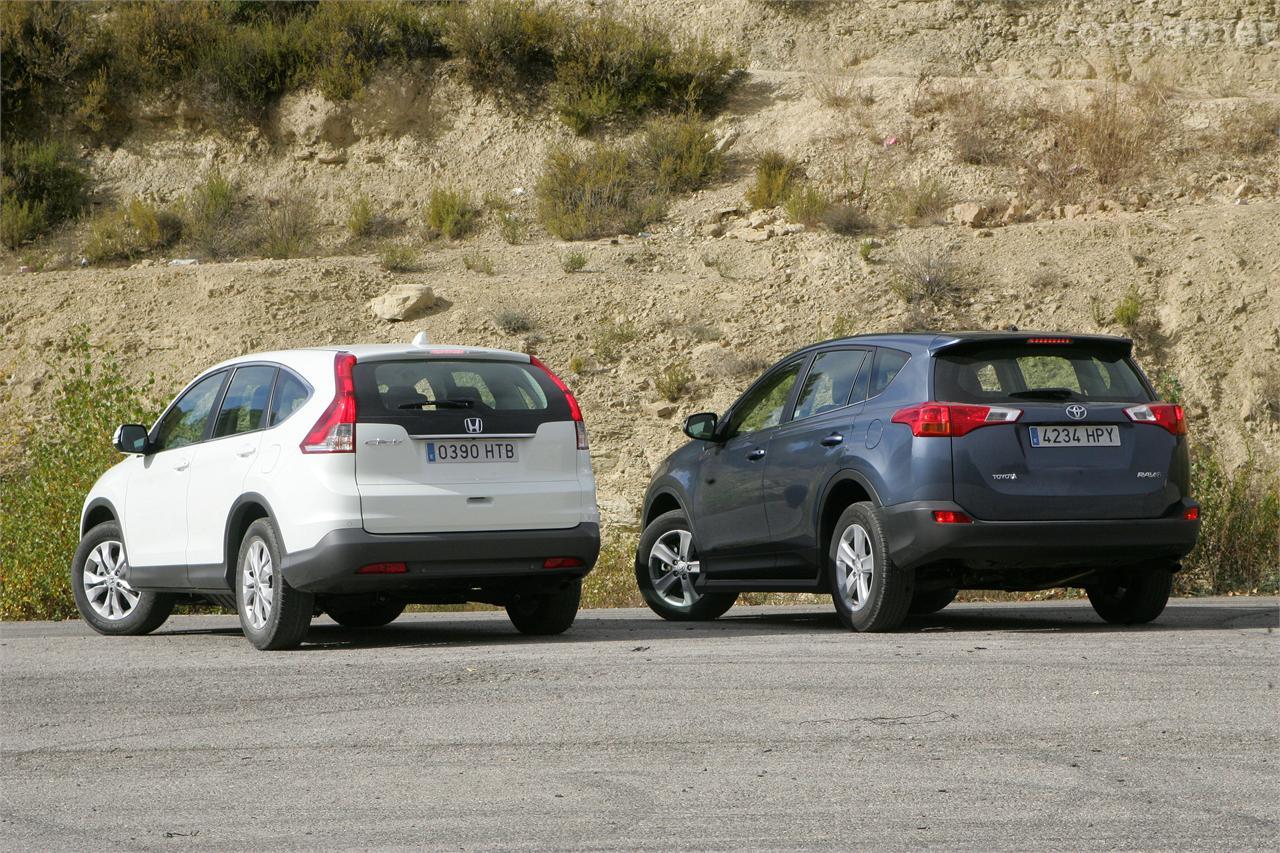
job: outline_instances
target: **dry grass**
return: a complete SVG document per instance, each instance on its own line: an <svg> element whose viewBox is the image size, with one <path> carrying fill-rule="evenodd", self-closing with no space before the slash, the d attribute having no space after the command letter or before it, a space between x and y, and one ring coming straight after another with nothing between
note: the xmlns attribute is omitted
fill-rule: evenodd
<svg viewBox="0 0 1280 853"><path fill-rule="evenodd" d="M687 361L679 360L670 363L661 369L655 376L654 381L655 389L663 399L669 402L676 402L688 395L694 384L695 376Z"/></svg>
<svg viewBox="0 0 1280 853"><path fill-rule="evenodd" d="M790 192L793 183L800 171L798 163L780 152L771 150L761 153L757 160L753 184L746 193L746 200L753 209L769 209L777 206L783 202Z"/></svg>
<svg viewBox="0 0 1280 853"><path fill-rule="evenodd" d="M944 184L935 177L924 175L894 183L887 188L885 194L885 203L890 216L896 221L903 222L910 225L916 225L940 221L942 215L950 203L950 195Z"/></svg>

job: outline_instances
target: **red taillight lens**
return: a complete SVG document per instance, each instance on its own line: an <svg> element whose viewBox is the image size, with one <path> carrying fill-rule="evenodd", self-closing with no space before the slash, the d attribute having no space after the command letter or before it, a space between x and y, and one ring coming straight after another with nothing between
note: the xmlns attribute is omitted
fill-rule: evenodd
<svg viewBox="0 0 1280 853"><path fill-rule="evenodd" d="M1184 520L1193 521L1199 520L1200 516L1200 511L1199 507L1189 507L1184 510L1183 516Z"/></svg>
<svg viewBox="0 0 1280 853"><path fill-rule="evenodd" d="M575 430L577 438L577 450L587 450L589 446L581 409L575 397L566 384L553 372L535 356L530 356L530 363L544 372L564 395L570 410L571 418L575 423Z"/></svg>
<svg viewBox="0 0 1280 853"><path fill-rule="evenodd" d="M1183 408L1179 405L1166 403L1151 403L1125 409L1124 413L1134 423L1158 425L1174 435L1187 435L1187 427Z"/></svg>
<svg viewBox="0 0 1280 853"><path fill-rule="evenodd" d="M580 567L585 564L580 558L572 557L551 557L545 559L543 563L543 568L554 569L576 567Z"/></svg>
<svg viewBox="0 0 1280 853"><path fill-rule="evenodd" d="M981 427L1016 422L1023 412L1019 409L950 403L927 402L899 410L892 416L892 422L908 425L915 437L959 437Z"/></svg>
<svg viewBox="0 0 1280 853"><path fill-rule="evenodd" d="M962 512L949 510L935 510L933 513L933 518L936 523L943 524L967 524L972 523L972 519L966 514Z"/></svg>
<svg viewBox="0 0 1280 853"><path fill-rule="evenodd" d="M407 572L407 565L402 562L380 562L366 565L357 570L357 574L401 574Z"/></svg>
<svg viewBox="0 0 1280 853"><path fill-rule="evenodd" d="M300 444L303 453L354 453L355 441L356 403L354 388L353 369L356 362L355 356L349 353L338 353L335 358L335 390L333 399Z"/></svg>

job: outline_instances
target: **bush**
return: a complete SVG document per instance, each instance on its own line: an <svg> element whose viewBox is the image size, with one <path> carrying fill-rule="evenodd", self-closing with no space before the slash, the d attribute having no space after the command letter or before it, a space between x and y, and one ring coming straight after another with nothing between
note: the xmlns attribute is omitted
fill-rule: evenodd
<svg viewBox="0 0 1280 853"><path fill-rule="evenodd" d="M443 236L451 240L460 239L470 232L474 226L478 211L472 204L469 196L463 192L450 189L436 188L431 192L425 217L426 223L433 235Z"/></svg>
<svg viewBox="0 0 1280 853"><path fill-rule="evenodd" d="M417 269L417 256L412 247L401 245L393 244L385 247L380 256L380 265L382 269L391 272L408 272Z"/></svg>
<svg viewBox="0 0 1280 853"><path fill-rule="evenodd" d="M178 216L169 211L157 208L154 204L135 198L123 206L102 213L91 221L89 236L83 247L83 254L90 261L130 260L171 245L181 236L182 224Z"/></svg>
<svg viewBox="0 0 1280 853"><path fill-rule="evenodd" d="M575 273L580 271L586 267L588 260L587 256L581 252L571 252L561 257L561 266L565 273Z"/></svg>
<svg viewBox="0 0 1280 853"><path fill-rule="evenodd" d="M1136 289L1131 289L1116 306L1113 313L1113 320L1127 330L1133 330L1138 327L1142 317L1143 303L1141 296Z"/></svg>
<svg viewBox="0 0 1280 853"><path fill-rule="evenodd" d="M499 216L499 232L505 242L512 245L517 245L523 242L527 233L527 223L522 217L510 212L501 212Z"/></svg>
<svg viewBox="0 0 1280 853"><path fill-rule="evenodd" d="M1065 113L1059 120L1065 149L1072 151L1076 162L1086 163L1098 185L1110 186L1138 176L1155 162L1154 155L1162 138L1163 121L1158 111L1131 98L1122 97L1117 86L1113 85L1093 99L1087 107Z"/></svg>
<svg viewBox="0 0 1280 853"><path fill-rule="evenodd" d="M128 379L110 353L95 353L87 341L87 330L80 329L60 348L51 368L57 382L49 421L29 433L22 467L0 479L0 551L4 556L4 571L0 578L0 619L63 619L76 614L67 572L78 541L78 523L84 497L98 476L121 459L109 442L115 427L124 422L150 422L155 412L148 400L151 382L140 384Z"/></svg>
<svg viewBox="0 0 1280 853"><path fill-rule="evenodd" d="M367 194L361 194L349 203L346 224L350 236L355 239L360 239L371 235L374 229L375 217L371 200Z"/></svg>
<svg viewBox="0 0 1280 853"><path fill-rule="evenodd" d="M806 185L791 190L785 201L785 208L787 216L792 222L798 222L810 227L818 225L831 207L831 199L814 186Z"/></svg>
<svg viewBox="0 0 1280 853"><path fill-rule="evenodd" d="M754 182L746 194L746 199L751 208L766 209L778 206L786 198L799 171L799 167L797 163L778 151L765 151L757 160Z"/></svg>
<svg viewBox="0 0 1280 853"><path fill-rule="evenodd" d="M286 195L277 202L267 204L260 217L258 247L264 258L285 259L301 256L310 247L314 226L314 211L311 205L299 196Z"/></svg>
<svg viewBox="0 0 1280 853"><path fill-rule="evenodd" d="M695 377L687 362L683 361L675 361L663 368L654 378L655 389L667 402L676 402L686 396L692 387Z"/></svg>
<svg viewBox="0 0 1280 853"><path fill-rule="evenodd" d="M960 285L960 276L957 267L944 255L927 251L904 252L895 262L895 277L890 287L908 307L931 306L937 307L953 302Z"/></svg>
<svg viewBox="0 0 1280 853"><path fill-rule="evenodd" d="M649 123L636 153L652 176L653 183L666 193L691 192L701 188L720 174L723 166L723 155L715 149L716 141L705 121L693 116L657 118Z"/></svg>
<svg viewBox="0 0 1280 853"><path fill-rule="evenodd" d="M90 4L57 2L17 2L0 4L0 81L0 110L3 114L6 139L40 136L55 129L53 119L74 102L79 82L92 79L100 51Z"/></svg>
<svg viewBox="0 0 1280 853"><path fill-rule="evenodd" d="M1192 494L1202 503L1201 530L1196 548L1184 561L1184 570L1175 576L1176 593L1183 594L1259 593L1273 595L1280 591L1280 473L1260 467L1253 458L1233 469L1228 468L1211 445L1195 449L1192 466Z"/></svg>
<svg viewBox="0 0 1280 853"><path fill-rule="evenodd" d="M630 321L603 326L598 334L595 346L595 352L598 358L603 362L609 363L618 361L621 357L626 344L633 342L639 337L639 331Z"/></svg>
<svg viewBox="0 0 1280 853"><path fill-rule="evenodd" d="M845 203L838 203L830 205L821 216L821 220L832 232L845 236L852 236L871 229L872 225L864 210L857 205Z"/></svg>
<svg viewBox="0 0 1280 853"><path fill-rule="evenodd" d="M306 60L300 74L303 79L315 83L326 97L332 100L346 100L355 97L368 82L379 65L385 61L405 62L429 56L439 51L441 36L438 16L424 16L416 5L392 0L367 0L367 2L331 2L318 4L306 23L302 47Z"/></svg>
<svg viewBox="0 0 1280 853"><path fill-rule="evenodd" d="M612 234L638 232L645 224L665 216L666 200L646 179L627 150L614 146L597 145L584 152L563 148L550 152L536 188L540 221L546 229L559 238L569 240L587 239Z"/></svg>
<svg viewBox="0 0 1280 853"><path fill-rule="evenodd" d="M896 220L910 224L918 224L935 220L942 214L949 204L949 194L945 186L935 178L922 176L910 181L899 182L890 188L888 200L889 212Z"/></svg>
<svg viewBox="0 0 1280 853"><path fill-rule="evenodd" d="M509 334L516 334L531 331L535 326L534 318L526 312L516 309L505 309L497 312L494 316L494 321L500 330Z"/></svg>
<svg viewBox="0 0 1280 853"><path fill-rule="evenodd" d="M0 211L0 242L12 249L34 239L48 228L47 207L44 202L33 202L5 197L3 201L3 207Z"/></svg>
<svg viewBox="0 0 1280 853"><path fill-rule="evenodd" d="M0 149L0 196L3 200L4 216L3 241L11 248L37 236L45 230L79 214L86 204L87 175L75 164L67 147L56 142L31 142L20 140Z"/></svg>
<svg viewBox="0 0 1280 853"><path fill-rule="evenodd" d="M447 25L445 39L447 46L462 62L464 76L474 89L500 97L512 98L549 81L554 76L556 56L561 38L568 25L566 15L556 7L536 5L532 0L492 0L467 7L466 11L454 15Z"/></svg>
<svg viewBox="0 0 1280 853"><path fill-rule="evenodd" d="M487 275L493 275L495 271L494 264L491 257L482 253L467 254L463 256L463 266L469 271L478 272Z"/></svg>
<svg viewBox="0 0 1280 853"><path fill-rule="evenodd" d="M1264 154L1280 144L1280 107L1270 104L1252 103L1242 110L1230 113L1223 121L1216 134L1218 147L1238 155L1255 156Z"/></svg>
<svg viewBox="0 0 1280 853"><path fill-rule="evenodd" d="M237 188L215 167L193 189L184 202L182 214L184 235L187 241L199 251L211 257L218 257L233 251L240 241L238 230L233 220L238 200Z"/></svg>

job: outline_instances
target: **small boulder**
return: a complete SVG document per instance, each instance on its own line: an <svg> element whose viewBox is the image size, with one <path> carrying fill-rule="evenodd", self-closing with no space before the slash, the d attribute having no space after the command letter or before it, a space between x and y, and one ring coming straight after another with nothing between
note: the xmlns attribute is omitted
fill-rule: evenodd
<svg viewBox="0 0 1280 853"><path fill-rule="evenodd" d="M951 213L953 220L960 224L968 227L977 228L984 224L989 211L984 205L974 202L966 202L955 205L952 209Z"/></svg>
<svg viewBox="0 0 1280 853"><path fill-rule="evenodd" d="M432 288L426 285L402 284L394 287L382 295L370 301L369 309L378 318L389 321L399 321L408 319L418 312L433 307L435 303L435 296Z"/></svg>

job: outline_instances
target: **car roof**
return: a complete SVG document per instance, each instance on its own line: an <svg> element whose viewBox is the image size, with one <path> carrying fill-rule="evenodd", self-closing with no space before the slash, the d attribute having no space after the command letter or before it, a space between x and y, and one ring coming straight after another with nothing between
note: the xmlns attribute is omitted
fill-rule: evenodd
<svg viewBox="0 0 1280 853"><path fill-rule="evenodd" d="M1035 339L1067 339L1078 342L1090 342L1128 349L1132 347L1132 341L1128 338L1118 336L1055 331L1025 330L971 330L969 331L939 332L867 333L839 338L817 343L801 349L798 353L845 343L903 348L934 353L964 344L980 342L995 343L1013 343Z"/></svg>
<svg viewBox="0 0 1280 853"><path fill-rule="evenodd" d="M354 354L358 361L380 361L407 358L464 358L500 361L530 362L530 356L524 353L485 347L476 347L439 343L420 344L369 344L331 345L249 353L226 360L207 369L204 373L227 367L246 363L263 361L288 363L293 355L342 352Z"/></svg>

